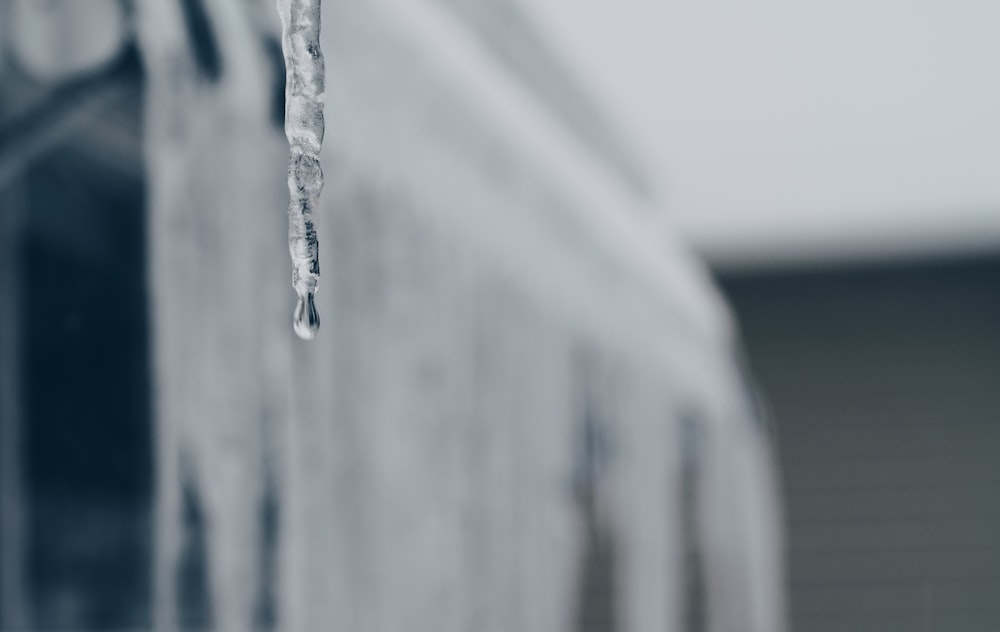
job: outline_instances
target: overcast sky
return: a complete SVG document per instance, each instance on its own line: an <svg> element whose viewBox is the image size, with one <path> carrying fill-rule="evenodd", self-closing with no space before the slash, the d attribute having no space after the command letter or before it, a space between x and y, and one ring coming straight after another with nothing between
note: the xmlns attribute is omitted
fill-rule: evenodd
<svg viewBox="0 0 1000 632"><path fill-rule="evenodd" d="M721 259L758 259L1000 247L1000 0L839 0L833 3L780 0L532 0L524 2L644 156L666 213L705 250Z"/></svg>

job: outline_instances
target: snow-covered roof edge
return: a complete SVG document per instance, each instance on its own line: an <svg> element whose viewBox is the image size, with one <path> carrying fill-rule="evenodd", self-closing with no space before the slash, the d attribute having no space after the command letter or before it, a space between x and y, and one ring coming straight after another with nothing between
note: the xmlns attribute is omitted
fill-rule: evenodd
<svg viewBox="0 0 1000 632"><path fill-rule="evenodd" d="M731 339L733 324L728 308L712 282L707 270L658 211L614 173L580 138L558 122L554 113L535 97L506 66L499 63L477 37L437 0L380 0L377 4L384 19L433 58L439 70L461 86L465 95L506 136L513 139L548 172L544 175L575 201L574 208L589 227L595 239L624 260L682 314L719 339Z"/></svg>
<svg viewBox="0 0 1000 632"><path fill-rule="evenodd" d="M645 196L650 191L647 166L613 121L609 119L603 107L579 80L581 68L571 66L545 38L545 34L523 8L520 0L433 0L439 4L447 6L477 37L480 42L537 98L568 128L634 190Z"/></svg>

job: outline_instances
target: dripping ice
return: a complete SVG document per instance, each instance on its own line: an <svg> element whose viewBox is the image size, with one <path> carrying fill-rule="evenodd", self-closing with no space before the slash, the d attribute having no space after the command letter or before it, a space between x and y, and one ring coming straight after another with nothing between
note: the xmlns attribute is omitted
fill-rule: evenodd
<svg viewBox="0 0 1000 632"><path fill-rule="evenodd" d="M316 223L324 175L320 163L320 152L324 134L325 66L320 44L321 0L277 0L277 8L282 22L282 46L286 70L286 96L285 127L290 153L288 173L289 205L289 249L293 265L292 284L298 296L293 319L295 334L304 339L312 339L318 331L320 322L314 300L320 274Z"/></svg>

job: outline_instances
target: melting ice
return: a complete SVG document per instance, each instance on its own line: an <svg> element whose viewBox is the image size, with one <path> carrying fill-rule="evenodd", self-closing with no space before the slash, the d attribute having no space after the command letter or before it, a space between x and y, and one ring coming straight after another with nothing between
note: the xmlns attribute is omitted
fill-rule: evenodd
<svg viewBox="0 0 1000 632"><path fill-rule="evenodd" d="M296 334L303 339L312 339L318 330L320 322L314 301L320 275L317 236L315 223L323 180L319 156L324 134L325 66L320 44L321 0L276 0L282 26L282 45L286 69L286 98L285 129L290 148L288 184L290 196L289 215L289 248L293 264L293 285L298 295L293 321Z"/></svg>

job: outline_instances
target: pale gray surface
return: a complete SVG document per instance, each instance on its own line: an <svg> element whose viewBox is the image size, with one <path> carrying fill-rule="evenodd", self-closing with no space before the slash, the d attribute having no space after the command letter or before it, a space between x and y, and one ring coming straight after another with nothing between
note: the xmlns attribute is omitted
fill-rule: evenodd
<svg viewBox="0 0 1000 632"><path fill-rule="evenodd" d="M570 61L582 83L598 96L645 154L654 190L662 195L663 209L706 254L734 264L906 255L1000 249L1000 128L994 121L1000 105L1000 89L989 78L1000 55L1000 4L989 0L914 3L906 0L857 0L833 3L803 3L796 0L770 0L763 2L676 0L533 0L524 3L549 37L550 44Z"/></svg>

